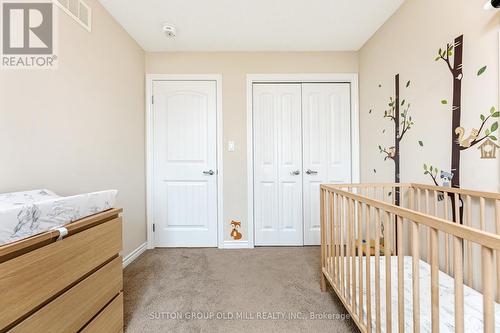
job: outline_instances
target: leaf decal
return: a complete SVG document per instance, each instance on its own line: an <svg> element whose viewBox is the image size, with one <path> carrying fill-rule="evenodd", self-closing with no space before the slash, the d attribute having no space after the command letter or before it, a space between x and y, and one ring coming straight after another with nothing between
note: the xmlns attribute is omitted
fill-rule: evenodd
<svg viewBox="0 0 500 333"><path fill-rule="evenodd" d="M377 173L377 170L375 169L372 170L374 171L372 172Z"/></svg>
<svg viewBox="0 0 500 333"><path fill-rule="evenodd" d="M487 68L487 66L484 66L478 70L477 75L478 76L482 75L486 70Z"/></svg>
<svg viewBox="0 0 500 333"><path fill-rule="evenodd" d="M408 81L406 84L406 88L408 88L410 85L411 81Z"/></svg>
<svg viewBox="0 0 500 333"><path fill-rule="evenodd" d="M496 122L492 124L491 129L491 133L495 132L498 128L498 122Z"/></svg>
<svg viewBox="0 0 500 333"><path fill-rule="evenodd" d="M422 148L424 146L423 141L419 140L421 141L418 141L419 144Z"/></svg>
<svg viewBox="0 0 500 333"><path fill-rule="evenodd" d="M441 100L441 104L446 105L448 104L448 101L446 100Z"/></svg>

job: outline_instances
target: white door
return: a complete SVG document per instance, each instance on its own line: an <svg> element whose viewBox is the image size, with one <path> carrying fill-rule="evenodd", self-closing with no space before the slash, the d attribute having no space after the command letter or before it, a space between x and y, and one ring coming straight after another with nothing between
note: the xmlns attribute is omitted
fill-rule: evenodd
<svg viewBox="0 0 500 333"><path fill-rule="evenodd" d="M302 84L303 154L303 165L304 175L303 179L304 235L304 245L320 245L320 184L331 183L346 183L351 182L351 124L350 83L319 83L317 84Z"/></svg>
<svg viewBox="0 0 500 333"><path fill-rule="evenodd" d="M217 126L216 114L217 106L216 81L153 81L153 87L154 175L153 179L154 193L153 197L155 232L155 245L159 247L217 247L217 152L216 148Z"/></svg>
<svg viewBox="0 0 500 333"><path fill-rule="evenodd" d="M271 245L303 245L302 207L302 177L301 102L301 84L254 84L253 91L254 159L254 206L255 244L260 246Z"/></svg>

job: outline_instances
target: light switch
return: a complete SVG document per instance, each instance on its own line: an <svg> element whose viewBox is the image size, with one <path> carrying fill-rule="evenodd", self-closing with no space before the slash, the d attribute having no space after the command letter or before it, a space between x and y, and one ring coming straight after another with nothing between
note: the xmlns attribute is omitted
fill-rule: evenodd
<svg viewBox="0 0 500 333"><path fill-rule="evenodd" d="M234 152L235 150L235 142L233 141L228 141L228 151L230 152Z"/></svg>

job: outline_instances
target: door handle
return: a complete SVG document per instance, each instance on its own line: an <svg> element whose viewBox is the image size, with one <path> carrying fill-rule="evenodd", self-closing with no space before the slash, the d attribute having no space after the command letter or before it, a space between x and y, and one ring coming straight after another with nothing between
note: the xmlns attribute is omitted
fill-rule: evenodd
<svg viewBox="0 0 500 333"><path fill-rule="evenodd" d="M300 175L300 170L294 170L296 171L291 171L290 174L295 176Z"/></svg>
<svg viewBox="0 0 500 333"><path fill-rule="evenodd" d="M307 169L306 172L306 174L310 175L314 175L318 174L318 171L313 170L309 169Z"/></svg>
<svg viewBox="0 0 500 333"><path fill-rule="evenodd" d="M212 176L213 175L216 173L212 170L207 170L209 171L203 171L203 174Z"/></svg>

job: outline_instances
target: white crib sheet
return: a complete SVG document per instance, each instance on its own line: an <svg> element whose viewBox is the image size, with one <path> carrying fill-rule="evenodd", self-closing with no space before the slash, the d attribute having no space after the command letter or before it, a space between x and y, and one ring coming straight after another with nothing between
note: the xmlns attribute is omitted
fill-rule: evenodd
<svg viewBox="0 0 500 333"><path fill-rule="evenodd" d="M57 228L74 221L104 211L113 207L115 203L117 191L113 190L96 192L65 197L61 197L54 193L48 190L34 190L30 191L0 194L0 245L16 241L53 229Z"/></svg>
<svg viewBox="0 0 500 333"><path fill-rule="evenodd" d="M454 279L440 270L439 274L440 310L440 332L455 332L454 302ZM464 325L465 332L483 332L483 294L469 287L464 285ZM419 281L420 285L420 332L431 332L431 290L430 286L431 276L430 265L420 259ZM412 256L404 256L404 292L405 314L405 332L412 332L413 328L412 273ZM397 265L397 257L391 257L391 292L392 332L398 332L398 288ZM382 332L386 331L385 257L380 257L380 278L381 320ZM376 307L375 298L375 258L370 256L371 282L371 291L372 327L374 332L376 326L375 311ZM363 294L364 322L366 322L366 257L362 257L363 273ZM495 302L495 331L500 333L500 305ZM356 304L358 303L359 283L357 283L356 296ZM358 273L358 262L356 257L356 276Z"/></svg>

